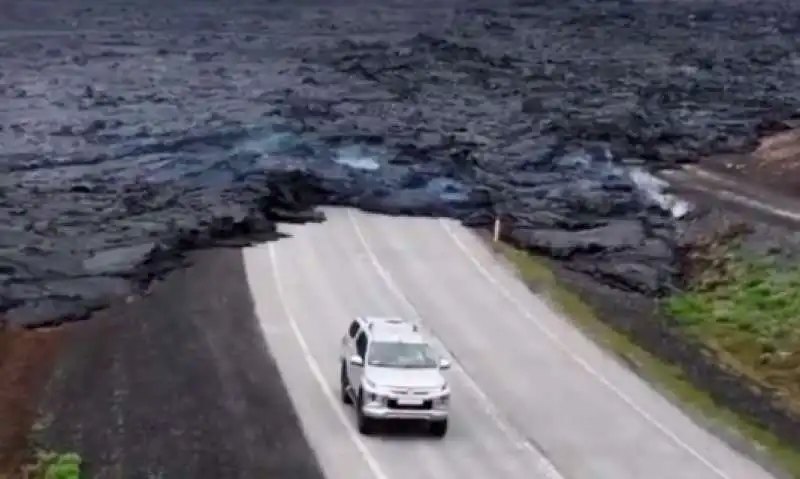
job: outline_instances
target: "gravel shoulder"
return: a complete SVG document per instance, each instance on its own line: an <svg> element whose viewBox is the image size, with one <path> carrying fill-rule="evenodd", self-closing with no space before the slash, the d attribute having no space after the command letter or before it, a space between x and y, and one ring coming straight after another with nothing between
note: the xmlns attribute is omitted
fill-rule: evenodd
<svg viewBox="0 0 800 479"><path fill-rule="evenodd" d="M55 450L78 452L84 459L89 477L140 477L245 478L262 477L321 478L317 464L304 438L278 372L255 325L251 300L244 281L240 253L234 248L196 254L193 267L173 273L162 283L154 285L147 297L116 305L96 315L93 320L76 324L69 332L54 374L42 397L36 442Z"/></svg>

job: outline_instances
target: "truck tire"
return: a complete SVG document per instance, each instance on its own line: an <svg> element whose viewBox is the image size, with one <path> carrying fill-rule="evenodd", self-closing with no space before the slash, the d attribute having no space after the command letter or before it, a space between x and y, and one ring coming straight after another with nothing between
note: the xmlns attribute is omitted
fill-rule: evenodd
<svg viewBox="0 0 800 479"><path fill-rule="evenodd" d="M430 427L430 431L433 436L438 438L442 438L446 435L448 427L448 420L444 420L431 422L429 426Z"/></svg>
<svg viewBox="0 0 800 479"><path fill-rule="evenodd" d="M341 399L344 404L348 405L352 404L352 399L348 391L349 384L349 380L347 376L346 370L346 366L344 362L341 363L340 380L340 393Z"/></svg>
<svg viewBox="0 0 800 479"><path fill-rule="evenodd" d="M374 430L374 420L366 416L363 411L363 393L360 389L357 396L356 408L357 420L357 424L359 432L364 435L371 435Z"/></svg>

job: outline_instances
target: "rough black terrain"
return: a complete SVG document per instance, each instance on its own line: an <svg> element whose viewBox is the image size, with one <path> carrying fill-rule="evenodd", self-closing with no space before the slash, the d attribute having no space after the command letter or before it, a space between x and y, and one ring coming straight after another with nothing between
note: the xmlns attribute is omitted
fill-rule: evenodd
<svg viewBox="0 0 800 479"><path fill-rule="evenodd" d="M460 217L470 225L485 225L497 213L513 220L513 240L558 258L616 288L657 296L674 285L674 220L628 175L630 163L661 167L712 152L747 148L761 131L779 129L800 107L798 2L620 1L556 0L518 1L174 1L3 0L0 6L0 309L11 322L32 325L79 317L116 295L129 293L182 262L181 251L276 236L275 219L312 219L309 206L324 202L392 213L436 214Z"/></svg>
<svg viewBox="0 0 800 479"><path fill-rule="evenodd" d="M79 451L87 466L85 477L144 478L267 478L322 479L316 460L304 436L276 366L268 353L255 318L240 252L233 250L196 253L194 267L177 271L158 283L147 298L115 305L97 314L96 320L80 323L68 331L70 336L42 401L37 440L60 451ZM209 281L224 276L225 281Z"/></svg>

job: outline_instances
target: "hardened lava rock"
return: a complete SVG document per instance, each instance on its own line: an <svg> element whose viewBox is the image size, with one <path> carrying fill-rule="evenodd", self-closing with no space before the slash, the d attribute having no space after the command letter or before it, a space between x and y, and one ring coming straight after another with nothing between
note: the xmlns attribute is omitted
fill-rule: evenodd
<svg viewBox="0 0 800 479"><path fill-rule="evenodd" d="M321 221L313 206L323 204L344 205L392 214L446 215L472 226L487 226L500 215L508 241L549 255L614 287L656 296L672 288L675 277L675 222L664 203L632 175L633 167L659 168L714 152L747 149L762 129L778 129L798 113L798 6L784 2L536 1L500 5L489 1L437 2L267 2L243 0L219 4L166 1L102 2L19 2L0 21L0 310L11 323L35 325L82 317L114 296L133 294L183 261L186 249L233 246L279 238L279 221Z"/></svg>

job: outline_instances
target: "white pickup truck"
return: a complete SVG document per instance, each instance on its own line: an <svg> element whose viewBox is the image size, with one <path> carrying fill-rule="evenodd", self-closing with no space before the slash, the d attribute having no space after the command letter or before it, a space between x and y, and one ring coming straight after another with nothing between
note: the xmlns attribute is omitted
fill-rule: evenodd
<svg viewBox="0 0 800 479"><path fill-rule="evenodd" d="M363 434L373 433L375 421L383 419L407 419L428 421L431 434L437 437L444 437L447 431L450 400L450 387L440 371L450 368L449 360L436 356L426 339L414 324L400 318L374 317L356 317L341 341L340 361L341 365L341 398L344 404L355 404L359 431Z"/></svg>

